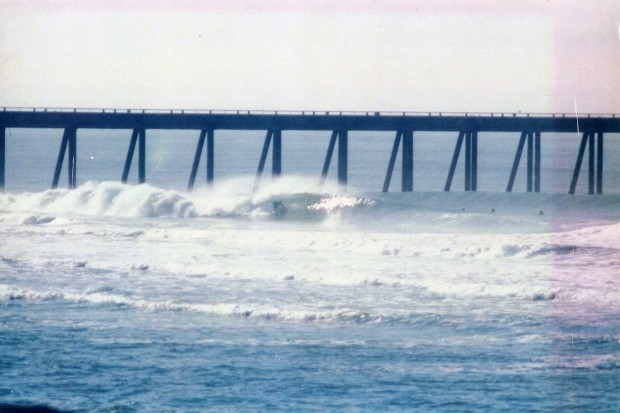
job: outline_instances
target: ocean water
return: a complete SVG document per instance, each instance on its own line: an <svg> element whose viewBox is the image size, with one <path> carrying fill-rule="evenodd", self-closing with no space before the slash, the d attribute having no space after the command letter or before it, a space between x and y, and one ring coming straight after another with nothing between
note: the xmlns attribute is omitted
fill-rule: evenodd
<svg viewBox="0 0 620 413"><path fill-rule="evenodd" d="M523 164L512 194L504 192L519 136L482 134L479 141L479 192L462 192L462 163L458 168L451 193L442 192L456 136L416 133L414 193L380 193L393 135L350 133L349 186L345 192L331 180L322 188L317 182L330 133L283 133L283 176L275 181L266 173L256 194L251 191L264 133L216 132L216 181L212 190L204 187L204 164L193 194L185 191L198 132L147 132L147 185L119 184L130 132L78 131L78 189L48 190L62 131L10 129L7 133L7 190L0 199L0 405L46 405L62 411L83 412L425 411L616 412L620 409L620 165L620 143L615 135L605 139L605 195L584 196L587 174L581 175L577 196L566 195L579 141L576 136L543 135L542 194L525 193ZM281 201L286 213L276 218L272 203ZM394 192L400 187L398 168L392 182Z"/></svg>

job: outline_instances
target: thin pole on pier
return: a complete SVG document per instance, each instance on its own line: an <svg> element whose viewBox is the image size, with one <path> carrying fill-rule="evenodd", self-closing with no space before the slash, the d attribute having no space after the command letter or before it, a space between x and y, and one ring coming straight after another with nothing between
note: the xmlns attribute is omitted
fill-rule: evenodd
<svg viewBox="0 0 620 413"><path fill-rule="evenodd" d="M393 171L396 159L400 144L401 138L403 134L402 131L398 131L395 136L391 154L384 182L383 188L383 192L388 192Z"/></svg>
<svg viewBox="0 0 620 413"><path fill-rule="evenodd" d="M465 166L464 187L465 191L471 191L471 164L472 140L472 136L471 132L466 132L465 143Z"/></svg>
<svg viewBox="0 0 620 413"><path fill-rule="evenodd" d="M252 192L256 192L259 186L266 160L270 145L273 134L274 135L273 131L267 131L263 146L259 163Z"/></svg>
<svg viewBox="0 0 620 413"><path fill-rule="evenodd" d="M206 136L206 130L201 130L201 131L197 145L193 163L188 184L187 191L191 192L193 189L201 157Z"/></svg>
<svg viewBox="0 0 620 413"><path fill-rule="evenodd" d="M516 176L523 150L527 136L527 132L522 132L513 164L508 184L506 191L508 192L512 192L512 190Z"/></svg>
<svg viewBox="0 0 620 413"><path fill-rule="evenodd" d="M603 133L598 131L597 138L597 177L596 182L597 190L597 194L603 194Z"/></svg>
<svg viewBox="0 0 620 413"><path fill-rule="evenodd" d="M127 154L125 163L121 180L122 183L127 183L128 175L130 170L134 152L138 137L139 129L134 129L131 138Z"/></svg>
<svg viewBox="0 0 620 413"><path fill-rule="evenodd" d="M139 136L139 154L138 152L139 158L139 183L145 183L145 129L141 129Z"/></svg>
<svg viewBox="0 0 620 413"><path fill-rule="evenodd" d="M339 132L338 145L338 181L339 185L346 188L348 178L347 174L348 170L348 130L342 130Z"/></svg>
<svg viewBox="0 0 620 413"><path fill-rule="evenodd" d="M0 193L4 192L5 184L5 160L6 150L5 127L2 125L0 125Z"/></svg>
<svg viewBox="0 0 620 413"><path fill-rule="evenodd" d="M541 171L541 132L535 132L534 145L534 190L536 193L540 193Z"/></svg>
<svg viewBox="0 0 620 413"><path fill-rule="evenodd" d="M533 133L528 131L527 138L527 192L532 192L533 188L533 146L534 148L533 141Z"/></svg>
<svg viewBox="0 0 620 413"><path fill-rule="evenodd" d="M403 147L402 156L402 192L409 192L413 191L413 131L402 131L402 138Z"/></svg>
<svg viewBox="0 0 620 413"><path fill-rule="evenodd" d="M589 133L584 131L582 138L577 158L575 167L570 185L569 194L574 194L576 187L582 163L586 145L588 141Z"/></svg>
<svg viewBox="0 0 620 413"><path fill-rule="evenodd" d="M338 137L338 131L333 130L329 143L328 149L326 155L322 170L320 181L320 186L323 186L327 176L336 141Z"/></svg>
<svg viewBox="0 0 620 413"><path fill-rule="evenodd" d="M453 178L457 164L465 134L465 132L460 131L456 144L452 159L450 166L449 172L444 189L446 192L450 191L451 186Z"/></svg>

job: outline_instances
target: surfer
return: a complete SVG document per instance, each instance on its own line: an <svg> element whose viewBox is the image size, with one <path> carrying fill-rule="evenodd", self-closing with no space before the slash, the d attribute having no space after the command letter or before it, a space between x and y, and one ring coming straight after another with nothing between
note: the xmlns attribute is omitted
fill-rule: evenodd
<svg viewBox="0 0 620 413"><path fill-rule="evenodd" d="M273 216L277 219L283 219L286 214L287 210L282 201L274 201L273 204Z"/></svg>

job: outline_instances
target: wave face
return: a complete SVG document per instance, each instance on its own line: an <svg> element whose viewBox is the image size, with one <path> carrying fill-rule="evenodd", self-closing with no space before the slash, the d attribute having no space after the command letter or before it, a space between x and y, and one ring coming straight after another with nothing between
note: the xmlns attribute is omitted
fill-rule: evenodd
<svg viewBox="0 0 620 413"><path fill-rule="evenodd" d="M375 193L360 194L339 192L337 187L322 188L306 178L281 178L253 194L248 191L250 179L235 179L224 182L211 192L203 190L190 194L143 185L128 185L115 182L88 182L73 190L57 189L34 193L0 195L0 212L29 214L40 213L62 215L79 214L95 216L192 218L203 217L281 218L287 220L314 220L336 215L355 220L362 225L365 221L378 222L389 227L424 225L430 217L437 230L470 227L478 230L482 226L497 230L503 226L513 230L525 226L525 230L533 230L532 226L541 225L546 229L568 228L572 225L587 225L617 221L620 217L620 194L589 197L558 194L519 194L472 192L459 193L425 192L379 194ZM25 223L40 223L37 217L30 217ZM281 215L273 208L277 203L283 208ZM556 228L550 228L544 224L555 224Z"/></svg>
<svg viewBox="0 0 620 413"><path fill-rule="evenodd" d="M516 404L524 411L553 410L559 406L582 411L605 411L618 402L620 310L620 198L617 194L592 197L555 194L457 193L391 193L347 192L300 177L283 177L251 192L253 177L220 181L215 188L189 194L147 185L125 185L114 182L87 182L76 189L0 195L0 389L9 405L48 405L68 411L198 411L273 410L298 411L320 403L321 410L380 410L389 406L406 412L413 405L429 411L500 410ZM480 393L480 382L493 387L482 402L468 398ZM290 402L301 398L300 388L313 394L300 405ZM573 404L565 405L569 392Z"/></svg>

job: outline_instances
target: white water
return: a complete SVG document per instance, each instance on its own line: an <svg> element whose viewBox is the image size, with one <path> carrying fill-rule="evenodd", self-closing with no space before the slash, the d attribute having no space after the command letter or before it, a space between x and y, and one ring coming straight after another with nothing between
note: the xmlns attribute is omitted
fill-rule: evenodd
<svg viewBox="0 0 620 413"><path fill-rule="evenodd" d="M380 194L371 189L342 191L332 184L320 189L314 176L285 176L275 182L265 178L256 194L249 193L254 178L243 174L217 179L213 190L199 189L192 194L150 185L125 185L112 181L86 181L74 190L20 191L0 195L0 399L12 403L42 403L73 410L102 411L257 411L423 410L538 411L542 410L613 411L619 403L620 385L620 194L598 196L488 192L424 192ZM272 213L274 201L282 202L287 212L279 219ZM175 171L172 178L182 181L186 171Z"/></svg>

